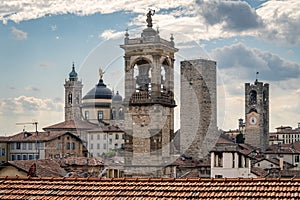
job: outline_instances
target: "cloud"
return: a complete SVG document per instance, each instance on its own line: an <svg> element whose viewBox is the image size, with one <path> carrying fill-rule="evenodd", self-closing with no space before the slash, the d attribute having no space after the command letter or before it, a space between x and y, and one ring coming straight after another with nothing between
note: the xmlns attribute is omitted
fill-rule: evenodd
<svg viewBox="0 0 300 200"><path fill-rule="evenodd" d="M215 1L217 0L207 1L199 0L195 2L197 3L200 14L204 19L207 24L212 26L217 24L221 25L223 30L228 31L240 32L241 31L246 31L250 29L255 29L263 27L263 23L260 17L256 13L254 9L250 7L250 5L245 2L239 1Z"/></svg>
<svg viewBox="0 0 300 200"><path fill-rule="evenodd" d="M14 1L8 0L3 0L0 6L0 18L5 24L9 20L16 22L44 17L46 15L50 15L65 14L70 13L82 16L89 15L97 13L104 13L102 14L112 13L120 11L126 11L138 13L145 13L148 8L153 8L157 10L162 9L177 8L182 6L186 6L192 3L192 0L167 0L163 1L159 0L146 1L114 0L116 1L104 0L101 1L97 0L84 1L80 0L67 1L65 0L41 0L37 3L31 0Z"/></svg>
<svg viewBox="0 0 300 200"><path fill-rule="evenodd" d="M0 103L0 112L4 114L10 115L11 113L20 114L25 114L29 112L38 111L62 111L63 106L63 102L57 102L57 100L54 100L45 98L39 99L39 98L23 96L18 96L20 97L2 99Z"/></svg>
<svg viewBox="0 0 300 200"><path fill-rule="evenodd" d="M99 35L99 37L104 39L107 40L112 39L116 39L121 38L124 34L124 32L118 32L115 30L109 29L107 30L106 30Z"/></svg>
<svg viewBox="0 0 300 200"><path fill-rule="evenodd" d="M227 69L226 71L232 74L231 78L233 78L238 74L241 79L253 79L255 72L258 71L260 72L262 78L268 81L272 81L276 80L279 81L294 78L299 78L300 72L300 65L286 60L277 55L257 49L247 47L241 43L216 49L211 52L211 57L218 61L218 67L221 69Z"/></svg>
<svg viewBox="0 0 300 200"><path fill-rule="evenodd" d="M269 1L263 4L257 11L258 15L260 15L265 23L266 27L264 31L259 35L262 37L272 41L276 41L277 43L300 44L300 8L299 10L300 5L300 1L296 0L286 0L284 1Z"/></svg>
<svg viewBox="0 0 300 200"><path fill-rule="evenodd" d="M14 27L11 28L12 32L12 33L14 37L14 39L19 40L23 40L27 39L27 33Z"/></svg>
<svg viewBox="0 0 300 200"><path fill-rule="evenodd" d="M26 86L24 89L27 91L32 91L36 92L40 91L40 89L36 87L32 86Z"/></svg>

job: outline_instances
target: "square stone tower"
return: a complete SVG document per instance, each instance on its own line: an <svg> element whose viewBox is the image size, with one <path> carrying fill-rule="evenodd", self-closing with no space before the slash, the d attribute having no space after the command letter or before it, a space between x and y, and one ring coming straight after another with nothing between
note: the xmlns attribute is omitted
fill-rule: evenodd
<svg viewBox="0 0 300 200"><path fill-rule="evenodd" d="M80 108L82 97L82 86L83 88L82 82L78 80L78 75L75 69L74 62L72 66L72 70L69 74L69 79L65 81L64 88L65 86L65 121L72 120L81 120L81 108Z"/></svg>
<svg viewBox="0 0 300 200"><path fill-rule="evenodd" d="M173 149L171 144L174 136L174 107L176 106L174 98L174 53L179 50L174 47L173 36L170 41L160 38L159 32L152 28L152 16L154 12L150 11L147 15L147 28L143 30L141 37L130 39L126 31L124 43L121 48L125 50L125 97L124 101L125 107L124 112L125 122L124 126L125 132L125 176L130 177L174 177L174 171L170 165L172 162Z"/></svg>
<svg viewBox="0 0 300 200"><path fill-rule="evenodd" d="M216 142L218 137L217 124L217 110L216 97L217 93L216 88L216 61L201 59L195 60L181 61L181 89L180 126L180 153L195 159L200 159L206 156L213 147Z"/></svg>
<svg viewBox="0 0 300 200"><path fill-rule="evenodd" d="M269 84L267 83L259 82L257 79L253 84L245 83L245 117L246 121L245 128L245 142L255 147L259 148L263 151L268 148L269 140Z"/></svg>

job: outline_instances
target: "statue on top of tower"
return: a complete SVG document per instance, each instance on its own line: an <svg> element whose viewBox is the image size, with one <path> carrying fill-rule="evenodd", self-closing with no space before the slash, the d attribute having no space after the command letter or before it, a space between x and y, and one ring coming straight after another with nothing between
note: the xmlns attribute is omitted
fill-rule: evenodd
<svg viewBox="0 0 300 200"><path fill-rule="evenodd" d="M100 67L99 72L100 79L103 79L104 70L103 72L102 67L101 69Z"/></svg>
<svg viewBox="0 0 300 200"><path fill-rule="evenodd" d="M153 26L152 21L152 17L155 13L155 10L149 9L149 13L148 11L147 16L146 23L147 21L147 27L152 27Z"/></svg>

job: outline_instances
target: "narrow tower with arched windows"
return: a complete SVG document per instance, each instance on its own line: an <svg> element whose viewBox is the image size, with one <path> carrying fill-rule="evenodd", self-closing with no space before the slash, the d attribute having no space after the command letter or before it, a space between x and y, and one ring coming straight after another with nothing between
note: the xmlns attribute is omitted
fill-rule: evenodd
<svg viewBox="0 0 300 200"><path fill-rule="evenodd" d="M82 82L78 80L78 75L75 69L74 62L72 66L72 70L69 74L69 79L65 81L64 88L65 86L65 121L72 120L81 120L81 112L80 108L82 96L82 86L83 88Z"/></svg>
<svg viewBox="0 0 300 200"><path fill-rule="evenodd" d="M259 82L257 79L253 84L245 83L245 117L246 121L245 126L245 142L255 147L259 148L263 151L268 148L269 140L269 84L267 83Z"/></svg>
<svg viewBox="0 0 300 200"><path fill-rule="evenodd" d="M147 28L143 30L140 37L130 39L127 30L125 35L124 44L120 47L125 50L125 96L124 100L125 110L124 108L125 122L124 126L125 132L125 175L129 177L169 177L173 176L172 168L168 168L173 153L172 142L174 134L174 107L176 106L174 98L174 53L178 51L174 46L173 36L168 40L162 39L159 34L159 31L152 28L152 17L155 12L150 10L147 15Z"/></svg>

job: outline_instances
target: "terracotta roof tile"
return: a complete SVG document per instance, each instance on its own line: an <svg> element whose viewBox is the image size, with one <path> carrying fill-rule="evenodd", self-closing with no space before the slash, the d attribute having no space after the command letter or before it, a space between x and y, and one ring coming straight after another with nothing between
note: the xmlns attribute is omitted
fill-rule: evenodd
<svg viewBox="0 0 300 200"><path fill-rule="evenodd" d="M40 141L48 141L56 138L65 134L70 134L79 139L76 135L70 132L62 131L52 131L50 132L37 132L39 133L33 132L22 132L9 137L8 142L13 142L20 141L24 142L25 141L31 142Z"/></svg>
<svg viewBox="0 0 300 200"><path fill-rule="evenodd" d="M262 178L258 179L239 179L235 178L219 179L202 179L198 178L190 179L135 179L131 178L115 179L109 179L63 178L31 178L9 177L0 177L0 198L30 199L33 198L37 199L41 198L46 199L94 199L114 199L118 198L125 199L168 199L172 198L183 199L223 199L227 200L232 199L251 199L255 198L268 199L280 198L289 199L294 199L299 198L300 184L300 179L266 179Z"/></svg>
<svg viewBox="0 0 300 200"><path fill-rule="evenodd" d="M44 130L53 129L93 129L98 127L98 125L93 124L89 122L81 120L68 120L43 128Z"/></svg>

